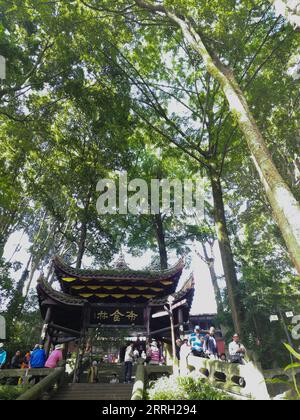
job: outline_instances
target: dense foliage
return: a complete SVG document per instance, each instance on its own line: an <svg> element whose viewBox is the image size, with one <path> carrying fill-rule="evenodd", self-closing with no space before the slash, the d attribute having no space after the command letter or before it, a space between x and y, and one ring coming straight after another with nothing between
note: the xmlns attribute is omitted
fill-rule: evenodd
<svg viewBox="0 0 300 420"><path fill-rule="evenodd" d="M35 279L42 271L50 283L54 281L51 263L52 255L59 254L78 268L86 265L111 268L114 256L122 249L141 257L146 250L153 251L154 263L165 269L172 254L184 255L195 249L208 266L218 301L219 321L232 333L234 328L240 330L246 345L258 353L265 367L284 364L287 358L281 344L285 338L281 324L269 324L269 317L273 312L292 310L299 314L299 234L297 213L300 197L299 66L300 36L291 22L268 1L202 0L173 0L156 3L131 0L78 0L47 2L36 0L3 0L0 5L0 53L7 61L7 79L0 81L0 309L7 319L9 339L13 349L33 345L41 328L37 300L34 294ZM192 179L200 173L204 177L207 196L205 221L192 224L185 218L163 213L158 215L97 215L97 182L103 178L115 179L125 170L129 179L142 178L149 184L152 178ZM28 238L29 250L20 242L21 251L29 255L25 265L18 262L19 248L10 256L3 252L13 233ZM230 99L237 92L249 111L241 116ZM290 225L291 214L280 212L290 204L295 210L295 226ZM220 250L224 274L217 271L218 246ZM257 155L253 142L265 153L262 162ZM284 191L281 198L275 191L278 186ZM191 42L189 30L199 43ZM204 47L199 51L200 40Z"/></svg>
<svg viewBox="0 0 300 420"><path fill-rule="evenodd" d="M16 400L19 396L23 394L27 387L21 386L1 385L0 386L0 401L5 401L10 400L8 401Z"/></svg>

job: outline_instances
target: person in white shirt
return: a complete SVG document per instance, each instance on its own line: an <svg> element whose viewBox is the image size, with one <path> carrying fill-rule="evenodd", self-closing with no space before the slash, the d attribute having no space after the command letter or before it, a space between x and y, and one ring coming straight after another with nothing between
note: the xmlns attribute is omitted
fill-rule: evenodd
<svg viewBox="0 0 300 420"><path fill-rule="evenodd" d="M132 379L132 375L134 358L134 345L135 344L131 343L127 346L125 356L125 383L131 383Z"/></svg>
<svg viewBox="0 0 300 420"><path fill-rule="evenodd" d="M119 384L120 381L119 380L116 374L113 374L113 378L111 379L110 384Z"/></svg>
<svg viewBox="0 0 300 420"><path fill-rule="evenodd" d="M244 358L246 354L246 349L240 341L240 337L238 333L233 336L233 340L231 344L230 342L229 348L229 352L230 358L231 363L240 364L245 364Z"/></svg>

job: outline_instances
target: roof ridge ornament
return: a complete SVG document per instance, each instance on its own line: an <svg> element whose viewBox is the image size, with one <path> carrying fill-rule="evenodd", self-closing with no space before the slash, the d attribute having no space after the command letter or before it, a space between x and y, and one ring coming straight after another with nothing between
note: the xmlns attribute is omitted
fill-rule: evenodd
<svg viewBox="0 0 300 420"><path fill-rule="evenodd" d="M129 266L126 262L124 253L122 251L118 259L114 265L114 268L121 271L130 271L130 267Z"/></svg>

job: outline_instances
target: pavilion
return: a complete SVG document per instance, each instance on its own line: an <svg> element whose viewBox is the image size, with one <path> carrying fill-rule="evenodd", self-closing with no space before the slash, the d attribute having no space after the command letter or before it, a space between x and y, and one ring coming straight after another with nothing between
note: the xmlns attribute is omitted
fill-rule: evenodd
<svg viewBox="0 0 300 420"><path fill-rule="evenodd" d="M43 338L47 346L83 340L90 328L122 328L139 332L149 337L157 337L168 340L171 335L171 330L169 317L152 318L154 314L164 311L164 308L168 301L169 296L173 296L174 306L174 326L177 336L182 335L188 324L190 311L194 295L194 276L190 277L178 292L178 286L184 267L183 258L172 268L160 271L156 270L136 271L130 269L126 264L124 258L121 258L113 269L93 270L76 269L70 266L61 258L56 256L53 260L56 279L59 283L61 291L55 290L43 277L39 279L37 289L41 313L44 321Z"/></svg>

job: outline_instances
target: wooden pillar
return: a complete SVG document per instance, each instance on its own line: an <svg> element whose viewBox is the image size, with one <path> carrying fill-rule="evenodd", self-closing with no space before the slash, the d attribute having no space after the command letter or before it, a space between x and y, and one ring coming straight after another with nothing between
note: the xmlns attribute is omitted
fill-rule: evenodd
<svg viewBox="0 0 300 420"><path fill-rule="evenodd" d="M79 369L80 357L80 353L82 345L82 330L81 333L80 338L78 342L78 346L77 350L75 366L74 370L73 383L77 383L79 380L78 373Z"/></svg>
<svg viewBox="0 0 300 420"><path fill-rule="evenodd" d="M49 306L47 309L46 315L43 326L41 333L41 339L40 341L43 346L45 342L47 337L48 331L48 325L51 321L52 313L52 308Z"/></svg>
<svg viewBox="0 0 300 420"><path fill-rule="evenodd" d="M82 315L82 326L79 343L78 348L76 361L74 375L73 379L73 383L78 383L80 379L80 374L81 366L85 350L85 341L88 330L88 326L90 323L91 306L87 303L83 308Z"/></svg>
<svg viewBox="0 0 300 420"><path fill-rule="evenodd" d="M152 312L150 307L147 307L145 310L146 325L147 337L149 340L150 338L150 333L151 335L150 328L151 316L151 312Z"/></svg>
<svg viewBox="0 0 300 420"><path fill-rule="evenodd" d="M46 354L47 359L49 356L52 344L51 336L48 334L46 341L44 345L44 349Z"/></svg>
<svg viewBox="0 0 300 420"><path fill-rule="evenodd" d="M66 362L68 354L69 343L67 342L65 343L64 343L63 358Z"/></svg>
<svg viewBox="0 0 300 420"><path fill-rule="evenodd" d="M43 328L41 334L41 340L40 342L44 347L46 354L47 358L48 357L50 352L51 346L51 337L49 333L49 323L51 322L52 316L52 307L50 306L48 306L45 319L44 322Z"/></svg>

